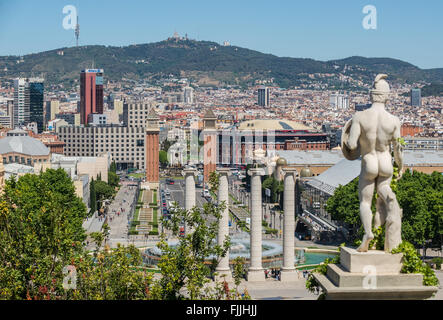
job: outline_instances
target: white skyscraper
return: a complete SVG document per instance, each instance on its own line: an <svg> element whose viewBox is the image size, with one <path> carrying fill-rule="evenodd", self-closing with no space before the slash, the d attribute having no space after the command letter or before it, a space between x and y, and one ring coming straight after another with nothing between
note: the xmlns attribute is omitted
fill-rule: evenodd
<svg viewBox="0 0 443 320"><path fill-rule="evenodd" d="M21 124L25 124L29 123L30 117L30 102L29 87L29 83L26 78L18 78L14 80L14 105L13 110L14 108L13 117L14 117L13 122L14 128Z"/></svg>
<svg viewBox="0 0 443 320"><path fill-rule="evenodd" d="M191 87L186 87L183 89L184 91L183 95L184 99L184 103L191 104L195 103L194 102L194 98L193 95L194 89Z"/></svg>

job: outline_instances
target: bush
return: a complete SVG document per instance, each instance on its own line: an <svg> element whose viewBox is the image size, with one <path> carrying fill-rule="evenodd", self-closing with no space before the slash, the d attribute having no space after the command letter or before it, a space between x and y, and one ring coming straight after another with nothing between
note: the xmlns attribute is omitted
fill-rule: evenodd
<svg viewBox="0 0 443 320"><path fill-rule="evenodd" d="M421 259L414 246L410 243L404 240L396 249L392 250L392 253L403 253L403 258L402 260L403 266L401 270L402 273L423 273L423 285L428 286L438 286L439 282L434 272L429 265L425 264Z"/></svg>
<svg viewBox="0 0 443 320"><path fill-rule="evenodd" d="M130 230L129 233L129 235L138 235L138 231L134 230Z"/></svg>
<svg viewBox="0 0 443 320"><path fill-rule="evenodd" d="M436 257L432 259L431 262L436 265L436 269L439 270L441 269L441 267L443 260L441 257Z"/></svg>
<svg viewBox="0 0 443 320"><path fill-rule="evenodd" d="M149 235L158 235L159 234L158 231L151 231L150 230Z"/></svg>

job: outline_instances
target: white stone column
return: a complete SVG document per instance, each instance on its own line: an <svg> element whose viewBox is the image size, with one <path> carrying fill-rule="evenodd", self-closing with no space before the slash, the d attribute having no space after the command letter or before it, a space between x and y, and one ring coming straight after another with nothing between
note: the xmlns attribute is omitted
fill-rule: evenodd
<svg viewBox="0 0 443 320"><path fill-rule="evenodd" d="M194 180L194 178L197 173L195 169L193 168L186 168L183 170L183 174L185 178L185 208L187 211L192 210L196 203L195 178ZM192 229L188 226L186 224L185 229L185 233L187 234L192 232Z"/></svg>
<svg viewBox="0 0 443 320"><path fill-rule="evenodd" d="M219 221L217 241L218 241L218 245L223 246L225 239L229 234L229 186L228 177L230 174L230 168L221 168L216 171L219 173L218 200L218 204L225 203L225 209L221 213L221 217ZM229 265L229 250L224 258L223 256L216 268L216 272L218 272L217 280L221 280L232 281L232 276L231 271Z"/></svg>
<svg viewBox="0 0 443 320"><path fill-rule="evenodd" d="M284 182L284 200L283 207L284 211L283 232L283 266L281 272L281 281L294 281L298 279L298 277L295 271L294 263L295 253L294 255L295 229L295 181L296 169L287 167L283 168Z"/></svg>
<svg viewBox="0 0 443 320"><path fill-rule="evenodd" d="M251 168L248 173L251 177L251 214L250 237L250 264L248 272L248 281L264 281L265 279L264 271L262 267L262 189L261 176L265 174L263 168Z"/></svg>

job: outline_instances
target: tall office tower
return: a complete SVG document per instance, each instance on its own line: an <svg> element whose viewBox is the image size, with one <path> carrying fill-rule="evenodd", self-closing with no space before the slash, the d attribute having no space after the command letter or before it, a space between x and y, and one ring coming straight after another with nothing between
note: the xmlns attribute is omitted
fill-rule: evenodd
<svg viewBox="0 0 443 320"><path fill-rule="evenodd" d="M80 78L80 104L81 124L86 125L88 120L88 115L92 113L103 114L103 69L86 69L82 70Z"/></svg>
<svg viewBox="0 0 443 320"><path fill-rule="evenodd" d="M44 119L43 115L44 111L44 80L39 78L30 78L29 81L29 105L30 115L29 122L33 122L37 123L37 127L38 133L42 132L44 129Z"/></svg>
<svg viewBox="0 0 443 320"><path fill-rule="evenodd" d="M182 90L184 90L183 94L184 96L184 103L190 104L194 103L194 98L193 93L194 89L191 87L186 87Z"/></svg>
<svg viewBox="0 0 443 320"><path fill-rule="evenodd" d="M14 128L20 125L23 125L29 122L30 113L29 106L29 83L27 79L23 78L18 78L14 80L14 97L13 124Z"/></svg>
<svg viewBox="0 0 443 320"><path fill-rule="evenodd" d="M421 107L421 89L411 89L411 94L410 92L411 100L411 106Z"/></svg>
<svg viewBox="0 0 443 320"><path fill-rule="evenodd" d="M261 86L258 90L258 105L261 106L270 106L270 88L263 86Z"/></svg>

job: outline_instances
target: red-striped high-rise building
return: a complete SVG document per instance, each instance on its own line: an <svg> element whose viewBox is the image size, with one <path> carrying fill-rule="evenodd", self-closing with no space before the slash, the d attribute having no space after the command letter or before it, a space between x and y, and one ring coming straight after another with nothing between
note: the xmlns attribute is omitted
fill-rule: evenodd
<svg viewBox="0 0 443 320"><path fill-rule="evenodd" d="M88 115L95 113L99 114L103 114L103 69L86 69L82 71L80 77L80 106L81 124L87 124L88 120Z"/></svg>

